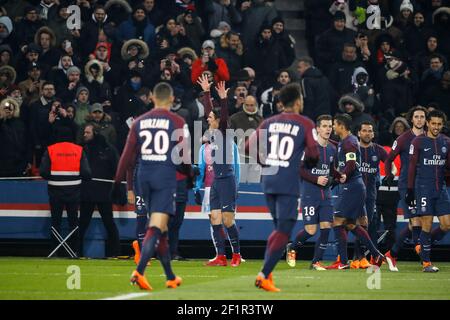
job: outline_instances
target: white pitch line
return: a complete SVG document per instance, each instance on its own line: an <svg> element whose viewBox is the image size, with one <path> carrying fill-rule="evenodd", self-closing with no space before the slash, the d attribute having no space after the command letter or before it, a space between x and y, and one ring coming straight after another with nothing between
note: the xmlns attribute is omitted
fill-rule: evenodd
<svg viewBox="0 0 450 320"><path fill-rule="evenodd" d="M100 299L101 300L128 300L142 297L147 296L152 294L150 293L132 293L130 294L121 295L117 296L108 298Z"/></svg>

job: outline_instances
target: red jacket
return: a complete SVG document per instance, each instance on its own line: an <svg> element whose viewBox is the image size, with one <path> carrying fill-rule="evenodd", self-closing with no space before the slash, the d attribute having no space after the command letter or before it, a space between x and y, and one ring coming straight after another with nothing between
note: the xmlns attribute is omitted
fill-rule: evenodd
<svg viewBox="0 0 450 320"><path fill-rule="evenodd" d="M220 81L228 81L230 80L230 76L228 68L226 62L221 58L215 58L214 60L219 68L214 72L214 79L216 83ZM193 84L197 84L197 81L203 72L208 70L208 66L202 66L202 60L203 59L199 58L193 62L191 75L191 79Z"/></svg>

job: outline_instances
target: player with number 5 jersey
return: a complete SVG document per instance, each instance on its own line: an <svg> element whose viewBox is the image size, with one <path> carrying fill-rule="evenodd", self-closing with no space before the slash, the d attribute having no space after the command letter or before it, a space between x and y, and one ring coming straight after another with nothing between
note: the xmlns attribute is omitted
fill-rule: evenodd
<svg viewBox="0 0 450 320"><path fill-rule="evenodd" d="M251 156L254 152L254 148L257 143L258 151L258 160L263 167L262 186L269 209L274 220L275 228L268 240L263 267L256 279L255 285L263 290L275 292L280 291L273 283L272 272L283 253L297 219L298 212L300 162L304 151L305 153L305 166L312 167L317 163L319 156L315 127L311 120L298 114L303 108L300 87L296 84L290 84L280 89L279 98L284 108L284 112L264 120L247 142L246 148Z"/></svg>

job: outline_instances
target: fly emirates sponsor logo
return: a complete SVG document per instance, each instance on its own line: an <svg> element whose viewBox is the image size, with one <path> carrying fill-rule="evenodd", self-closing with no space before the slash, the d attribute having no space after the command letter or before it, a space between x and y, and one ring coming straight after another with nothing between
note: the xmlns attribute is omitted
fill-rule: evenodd
<svg viewBox="0 0 450 320"><path fill-rule="evenodd" d="M423 160L423 164L426 166L444 166L446 163L446 159L441 159L441 155L433 155L432 159L424 158Z"/></svg>

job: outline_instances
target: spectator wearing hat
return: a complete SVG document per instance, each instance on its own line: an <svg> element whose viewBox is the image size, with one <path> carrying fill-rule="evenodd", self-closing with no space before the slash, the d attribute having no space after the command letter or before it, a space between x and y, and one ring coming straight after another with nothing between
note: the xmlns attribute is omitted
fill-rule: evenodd
<svg viewBox="0 0 450 320"><path fill-rule="evenodd" d="M285 21L279 16L271 21L272 29L272 35L276 42L278 42L279 46L283 48L283 51L286 57L286 62L287 66L291 66L294 61L296 57L295 48L296 43L294 38L285 30Z"/></svg>
<svg viewBox="0 0 450 320"><path fill-rule="evenodd" d="M242 21L241 13L237 10L230 0L224 0L214 1L210 0L205 2L205 10L207 14L208 30L219 29L219 23L223 21L227 23L233 29L240 25Z"/></svg>
<svg viewBox="0 0 450 320"><path fill-rule="evenodd" d="M107 100L112 100L112 93L111 88L109 84L105 79L104 75L103 67L100 61L94 59L87 62L84 69L85 70L86 86L89 90L90 94L90 101L93 103L99 102L101 103Z"/></svg>
<svg viewBox="0 0 450 320"><path fill-rule="evenodd" d="M145 9L146 14L150 22L156 27L162 25L164 21L164 13L160 9L155 6L155 0L143 0L142 3Z"/></svg>
<svg viewBox="0 0 450 320"><path fill-rule="evenodd" d="M41 95L42 90L42 86L45 81L41 77L41 71L40 66L37 62L32 62L28 67L28 78L18 84L23 97L23 103L26 107L37 101Z"/></svg>
<svg viewBox="0 0 450 320"><path fill-rule="evenodd" d="M64 82L60 84L57 88L57 95L64 101L71 101L75 99L77 95L79 87L84 86L81 81L81 70L76 66L72 66L68 68L66 74L66 78Z"/></svg>
<svg viewBox="0 0 450 320"><path fill-rule="evenodd" d="M22 48L24 51L20 53L17 57L16 64L16 69L18 73L18 77L17 81L22 81L26 79L27 73L27 69L30 63L34 62L38 62L40 56L42 51L40 47L33 42L34 43L30 43Z"/></svg>
<svg viewBox="0 0 450 320"><path fill-rule="evenodd" d="M217 50L217 56L223 59L226 63L228 67L230 73L230 77L233 82L237 79L238 71L241 70L244 65L244 47L238 33L230 31L220 37L220 45Z"/></svg>
<svg viewBox="0 0 450 320"><path fill-rule="evenodd" d="M271 21L278 15L275 7L269 6L266 0L254 0L252 1L246 1L241 4L242 26L242 38L243 42L246 47L252 46L260 34L261 28L264 25L270 25Z"/></svg>
<svg viewBox="0 0 450 320"><path fill-rule="evenodd" d="M246 57L246 64L254 69L256 74L256 78L260 84L259 90L264 90L270 87L277 75L277 72L281 69L289 67L285 53L279 42L276 41L272 34L272 28L269 23L261 27L260 32L255 42L248 51Z"/></svg>
<svg viewBox="0 0 450 320"><path fill-rule="evenodd" d="M69 4L62 1L56 8L56 15L49 20L47 20L47 26L55 33L56 46L59 47L65 39L69 40L71 43L75 41L74 40L72 35L71 30L68 29L67 24L67 20L71 13L67 9Z"/></svg>
<svg viewBox="0 0 450 320"><path fill-rule="evenodd" d="M20 109L19 105L14 99L6 98L0 102L0 144L2 147L2 151L0 154L0 177L14 177L26 175L31 166L32 161L30 141L27 137L25 124L20 118Z"/></svg>
<svg viewBox="0 0 450 320"><path fill-rule="evenodd" d="M13 53L11 48L10 45L6 44L2 44L1 46L0 44L0 66L11 65L12 63L12 59Z"/></svg>
<svg viewBox="0 0 450 320"><path fill-rule="evenodd" d="M103 68L103 73L106 80L112 89L121 84L120 75L121 71L121 67L120 63L116 60L111 60L112 50L112 44L108 42L97 42L95 50L89 57L90 60L94 59L98 60L101 64Z"/></svg>
<svg viewBox="0 0 450 320"><path fill-rule="evenodd" d="M17 39L14 32L13 34L14 27L13 24L11 20L8 16L5 15L0 17L0 45L9 45L11 50L17 51L18 48Z"/></svg>
<svg viewBox="0 0 450 320"><path fill-rule="evenodd" d="M317 67L326 74L328 74L333 63L337 62L340 59L343 47L345 43L352 43L356 37L356 32L345 27L346 17L342 11L337 11L333 17L333 27L318 36L316 45Z"/></svg>
<svg viewBox="0 0 450 320"><path fill-rule="evenodd" d="M143 40L132 39L127 41L122 45L121 52L121 56L126 65L123 72L127 73L131 70L135 69L139 69L142 74L146 74L146 65L145 60L149 55L149 49L147 45Z"/></svg>
<svg viewBox="0 0 450 320"><path fill-rule="evenodd" d="M89 125L95 126L98 133L103 136L106 142L114 146L116 145L117 139L117 134L115 129L113 125L111 116L104 112L103 106L99 103L95 103L90 106L89 113L86 117L86 122L83 128L78 131L77 140L80 144L83 142L83 137L84 129Z"/></svg>
<svg viewBox="0 0 450 320"><path fill-rule="evenodd" d="M144 6L138 5L133 9L132 16L126 21L122 22L119 26L117 30L117 38L121 44L128 40L133 39L138 39L144 41L150 47L154 47L156 43L155 28L147 18Z"/></svg>
<svg viewBox="0 0 450 320"><path fill-rule="evenodd" d="M356 31L357 31L358 20L357 19L354 15L352 10L350 8L350 2L352 1L344 0L335 0L331 5L329 9L330 13L334 16L337 11L340 11L344 13L346 18L346 28ZM351 6L355 8L355 5Z"/></svg>
<svg viewBox="0 0 450 320"><path fill-rule="evenodd" d="M40 20L40 18L38 14L38 10L34 6L30 6L25 7L23 14L23 18L17 23L16 28L16 36L17 42L20 48L34 41L34 36L39 29L44 26L44 22Z"/></svg>
<svg viewBox="0 0 450 320"><path fill-rule="evenodd" d="M41 49L41 53L39 59L40 64L43 72L43 78L47 78L47 73L52 67L57 65L60 55L60 53L56 47L56 38L54 32L50 28L46 27L41 27L36 33L34 39L34 43L38 45Z"/></svg>
<svg viewBox="0 0 450 320"><path fill-rule="evenodd" d="M205 31L202 25L201 19L197 16L195 12L191 10L186 10L185 12L177 17L177 22L182 26L183 26L187 37L191 40L192 47L195 51L199 52L201 49L202 40L205 34Z"/></svg>
<svg viewBox="0 0 450 320"><path fill-rule="evenodd" d="M74 103L75 103L76 111L74 122L80 127L84 126L86 122L86 117L89 115L90 111L90 93L88 88L82 85L81 85L77 88Z"/></svg>
<svg viewBox="0 0 450 320"><path fill-rule="evenodd" d="M408 0L403 0L402 4L400 6L400 11L394 20L394 26L398 27L404 34L409 27L413 25L413 15L414 9L412 3Z"/></svg>
<svg viewBox="0 0 450 320"><path fill-rule="evenodd" d="M377 111L375 107L378 102L378 99L376 95L371 82L369 78L369 75L367 71L364 67L357 67L354 71L352 77L351 84L352 82L352 92L358 95L360 99L363 103L365 107L365 111L371 114Z"/></svg>
<svg viewBox="0 0 450 320"><path fill-rule="evenodd" d="M194 85L197 84L197 81L204 71L210 71L213 75L214 81L217 83L221 81L230 81L230 76L228 67L224 59L217 57L215 51L215 43L211 40L205 40L202 45L202 56L195 60L193 64L192 69L191 80Z"/></svg>
<svg viewBox="0 0 450 320"><path fill-rule="evenodd" d="M210 37L214 42L216 46L220 43L220 39L226 34L231 31L232 31L231 27L227 22L223 21L221 21L216 29L212 29L210 32Z"/></svg>

